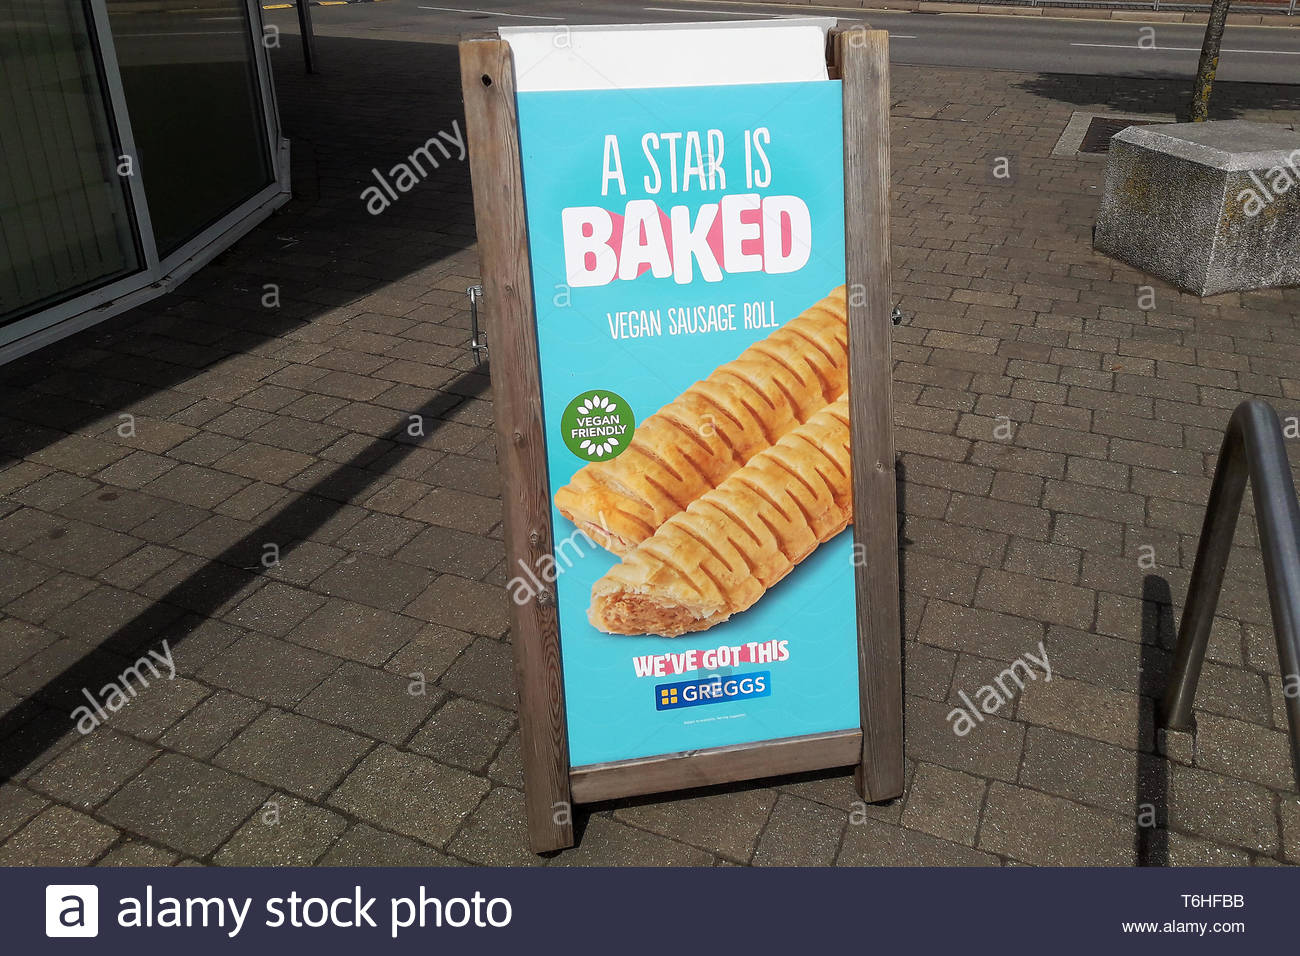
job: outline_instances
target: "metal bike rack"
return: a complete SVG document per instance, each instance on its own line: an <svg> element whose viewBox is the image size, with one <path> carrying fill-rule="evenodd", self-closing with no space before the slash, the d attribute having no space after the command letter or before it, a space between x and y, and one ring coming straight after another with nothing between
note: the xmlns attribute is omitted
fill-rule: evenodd
<svg viewBox="0 0 1300 956"><path fill-rule="evenodd" d="M1251 482L1258 530L1283 681L1300 681L1300 510L1278 415L1269 403L1251 399L1237 406L1227 427L1213 481L1177 641L1174 664L1160 710L1161 725L1174 730L1193 730L1193 703L1247 482ZM1290 728L1293 769L1300 790L1300 696L1286 696L1286 706Z"/></svg>

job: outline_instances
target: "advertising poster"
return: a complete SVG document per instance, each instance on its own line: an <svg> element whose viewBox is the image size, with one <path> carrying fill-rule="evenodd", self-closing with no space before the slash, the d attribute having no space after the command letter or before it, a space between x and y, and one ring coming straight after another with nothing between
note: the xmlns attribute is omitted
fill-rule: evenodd
<svg viewBox="0 0 1300 956"><path fill-rule="evenodd" d="M546 567L512 569L511 598L528 602L544 587L556 591L571 763L575 766L854 728L859 725L848 421L841 91L838 81L704 87L519 93L518 108L555 545Z"/></svg>

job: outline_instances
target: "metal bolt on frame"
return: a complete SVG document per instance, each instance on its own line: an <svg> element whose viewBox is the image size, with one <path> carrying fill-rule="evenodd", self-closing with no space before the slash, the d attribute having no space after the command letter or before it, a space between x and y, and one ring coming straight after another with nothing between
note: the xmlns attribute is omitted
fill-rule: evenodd
<svg viewBox="0 0 1300 956"><path fill-rule="evenodd" d="M488 349L485 333L481 332L478 319L478 301L483 295L483 287L479 285L472 285L465 290L470 302L471 339L469 343L469 349L474 353L476 367L481 366L483 361L483 355Z"/></svg>

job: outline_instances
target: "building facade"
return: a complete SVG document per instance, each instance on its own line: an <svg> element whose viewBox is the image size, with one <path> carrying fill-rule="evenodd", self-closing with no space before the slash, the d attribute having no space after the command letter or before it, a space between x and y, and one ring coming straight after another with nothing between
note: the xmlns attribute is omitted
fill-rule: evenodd
<svg viewBox="0 0 1300 956"><path fill-rule="evenodd" d="M288 144L281 133L260 9L255 0L0 0L0 362L11 359L165 292L230 245L289 198Z"/></svg>

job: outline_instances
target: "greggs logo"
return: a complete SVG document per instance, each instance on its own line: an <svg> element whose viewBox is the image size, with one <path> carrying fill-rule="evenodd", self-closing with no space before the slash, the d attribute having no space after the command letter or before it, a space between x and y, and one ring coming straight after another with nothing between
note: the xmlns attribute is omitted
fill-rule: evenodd
<svg viewBox="0 0 1300 956"><path fill-rule="evenodd" d="M695 680L655 686L656 709L660 711L753 698L770 696L770 672L754 672L723 677L715 675Z"/></svg>

